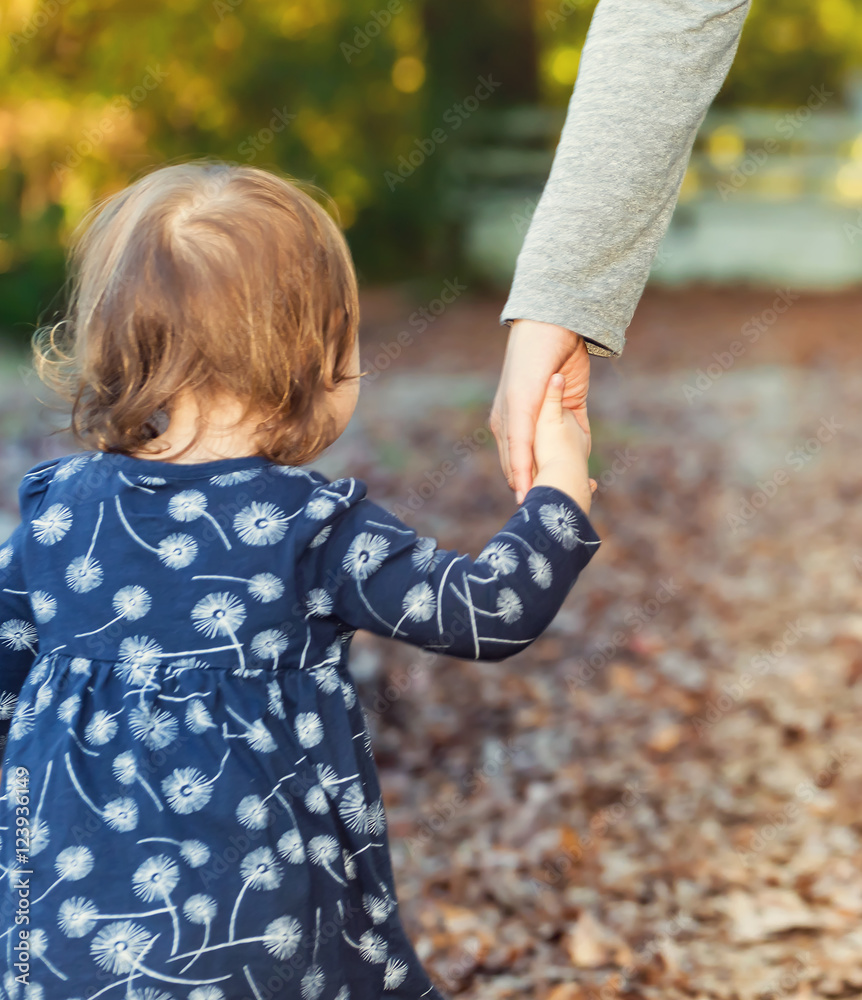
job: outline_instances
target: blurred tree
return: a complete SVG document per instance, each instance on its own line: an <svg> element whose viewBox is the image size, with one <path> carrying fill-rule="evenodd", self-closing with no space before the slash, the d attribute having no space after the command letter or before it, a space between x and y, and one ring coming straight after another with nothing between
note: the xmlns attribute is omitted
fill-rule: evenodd
<svg viewBox="0 0 862 1000"><path fill-rule="evenodd" d="M476 0L471 5L448 0L253 0L175 0L171 5L145 0L0 0L0 325L28 333L38 319L47 319L62 281L62 254L70 233L90 205L156 164L203 155L278 168L318 183L335 197L364 280L398 279L417 274L450 274L457 265L457 243L441 212L447 157L470 130L455 123L474 114L466 105L483 77L500 83L475 111L477 124L483 111L539 102L562 108L568 103L595 0ZM759 0L754 6L736 64L719 98L720 103L794 106L806 100L812 86L824 85L838 95L862 59L862 0Z"/></svg>

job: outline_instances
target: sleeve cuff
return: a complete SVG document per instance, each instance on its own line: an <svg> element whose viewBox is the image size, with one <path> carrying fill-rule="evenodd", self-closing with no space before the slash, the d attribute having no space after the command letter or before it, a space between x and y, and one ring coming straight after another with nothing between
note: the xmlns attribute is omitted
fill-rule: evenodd
<svg viewBox="0 0 862 1000"><path fill-rule="evenodd" d="M600 546L601 540L588 516L574 499L563 491L551 486L543 485L532 487L525 496L522 507L529 502L536 506L548 504L562 506L574 515L578 542L582 545L588 545L593 552Z"/></svg>
<svg viewBox="0 0 862 1000"><path fill-rule="evenodd" d="M625 344L625 331L620 331L603 329L590 314L579 311L553 309L547 306L532 308L522 305L513 307L508 303L500 318L500 325L511 326L516 319L526 319L560 326L578 334L585 342L588 353L599 356L618 357L622 354Z"/></svg>

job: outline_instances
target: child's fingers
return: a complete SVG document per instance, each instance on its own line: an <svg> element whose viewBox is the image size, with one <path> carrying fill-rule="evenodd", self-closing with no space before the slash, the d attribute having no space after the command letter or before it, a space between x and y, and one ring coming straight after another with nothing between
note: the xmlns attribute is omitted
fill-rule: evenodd
<svg viewBox="0 0 862 1000"><path fill-rule="evenodd" d="M559 420L562 418L563 410L563 396L565 389L565 377L560 373L555 373L550 380L546 392L541 414L541 417Z"/></svg>

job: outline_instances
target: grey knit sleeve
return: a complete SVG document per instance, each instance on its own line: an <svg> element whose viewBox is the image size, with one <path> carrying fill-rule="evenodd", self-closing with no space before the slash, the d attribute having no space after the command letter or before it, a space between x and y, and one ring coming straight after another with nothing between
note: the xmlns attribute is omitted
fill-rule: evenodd
<svg viewBox="0 0 862 1000"><path fill-rule="evenodd" d="M656 251L670 220L698 129L733 60L751 0L599 0L588 34L576 85L546 187L536 209L517 262L512 288L500 319L503 324L519 318L555 323L583 335L592 354L618 355L623 351L626 331L645 286Z"/></svg>

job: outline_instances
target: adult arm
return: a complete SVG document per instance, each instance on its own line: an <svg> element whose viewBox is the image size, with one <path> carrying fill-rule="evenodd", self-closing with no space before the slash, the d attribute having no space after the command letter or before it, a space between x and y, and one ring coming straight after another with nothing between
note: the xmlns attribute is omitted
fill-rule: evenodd
<svg viewBox="0 0 862 1000"><path fill-rule="evenodd" d="M585 44L578 77L550 174L519 255L510 294L500 320L513 325L506 365L491 418L509 483L523 495L530 484L533 428L547 380L556 369L567 374L566 403L585 425L589 366L588 354L619 355L653 260L675 206L696 133L734 58L750 0L599 0Z"/></svg>

